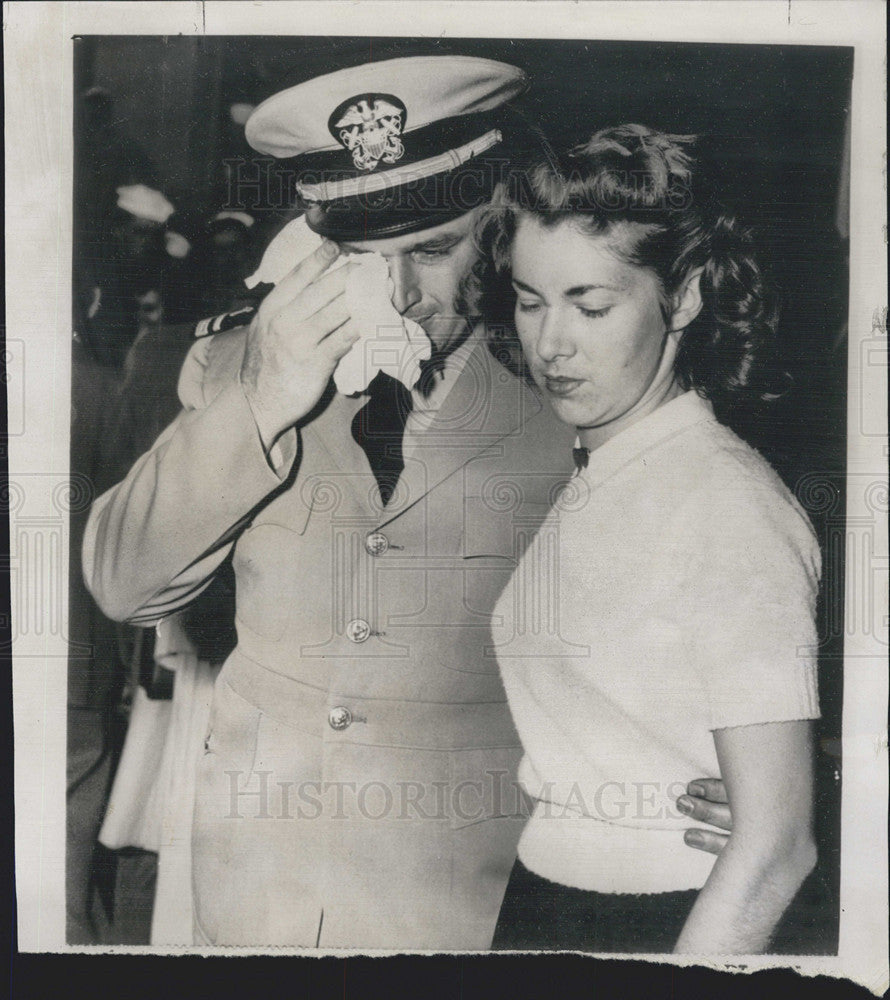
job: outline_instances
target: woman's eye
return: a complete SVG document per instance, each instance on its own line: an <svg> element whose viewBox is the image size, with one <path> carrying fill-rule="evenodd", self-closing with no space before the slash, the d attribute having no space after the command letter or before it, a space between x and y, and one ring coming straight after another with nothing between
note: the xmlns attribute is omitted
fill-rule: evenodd
<svg viewBox="0 0 890 1000"><path fill-rule="evenodd" d="M588 318L600 318L606 315L609 311L611 307L607 306L600 309L590 309L579 306L577 306L582 315Z"/></svg>
<svg viewBox="0 0 890 1000"><path fill-rule="evenodd" d="M535 312L541 308L541 303L536 301L524 301L520 299L517 299L517 307L520 312L527 313Z"/></svg>

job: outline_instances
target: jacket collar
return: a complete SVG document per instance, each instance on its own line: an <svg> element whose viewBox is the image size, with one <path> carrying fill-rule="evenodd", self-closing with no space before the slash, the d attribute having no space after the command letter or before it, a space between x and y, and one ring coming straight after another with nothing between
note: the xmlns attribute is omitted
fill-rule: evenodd
<svg viewBox="0 0 890 1000"><path fill-rule="evenodd" d="M314 435L371 520L380 528L411 508L440 483L468 462L520 427L528 420L539 413L545 405L525 382L511 374L492 356L485 343L483 330L478 327L472 336L477 340L457 380L410 455L390 503L384 508L380 507L366 454L352 438L350 429L353 418L366 402L366 397L347 397L336 393L319 419L307 426L306 431Z"/></svg>

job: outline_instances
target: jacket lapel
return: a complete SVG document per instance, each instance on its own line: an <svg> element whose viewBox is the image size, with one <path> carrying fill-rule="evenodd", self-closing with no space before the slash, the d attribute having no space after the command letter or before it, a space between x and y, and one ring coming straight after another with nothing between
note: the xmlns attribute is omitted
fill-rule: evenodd
<svg viewBox="0 0 890 1000"><path fill-rule="evenodd" d="M523 380L510 373L492 356L483 339L484 334L478 334L477 343L443 404L406 459L405 467L389 504L381 510L376 490L376 483L364 450L353 440L350 429L354 417L367 401L366 396L348 397L335 392L321 414L304 428L303 433L313 438L328 460L321 459L339 483L346 483L364 513L380 527L407 511L439 484L474 458L517 431L546 405ZM313 463L312 474L324 476L326 471Z"/></svg>
<svg viewBox="0 0 890 1000"><path fill-rule="evenodd" d="M409 456L394 494L378 523L380 528L413 506L436 486L474 458L517 430L529 419L541 411L543 404L524 382L507 371L491 354L480 336L454 386Z"/></svg>
<svg viewBox="0 0 890 1000"><path fill-rule="evenodd" d="M368 401L368 396L347 396L334 392L328 404L320 415L305 427L303 433L311 437L322 452L317 464L312 462L312 474L323 478L327 475L336 479L336 485L345 484L368 517L375 521L380 515L380 504L374 502L376 482L366 454L352 436L351 429L353 418Z"/></svg>

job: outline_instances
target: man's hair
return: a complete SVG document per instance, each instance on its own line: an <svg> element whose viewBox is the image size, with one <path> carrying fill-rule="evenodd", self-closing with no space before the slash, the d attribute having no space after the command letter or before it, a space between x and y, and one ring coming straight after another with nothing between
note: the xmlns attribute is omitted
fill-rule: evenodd
<svg viewBox="0 0 890 1000"><path fill-rule="evenodd" d="M750 232L716 201L709 178L693 157L694 137L662 133L642 125L627 124L594 133L589 140L560 154L548 149L545 156L512 173L508 181L498 188L480 226L480 241L502 275L509 270L511 247L520 218L529 216L547 228L567 223L592 236L615 235L613 250L630 263L650 270L658 279L663 312L669 315L671 299L692 270L701 267L702 311L683 333L674 368L681 384L707 397L773 399L786 378L777 373L772 363L778 314L776 300L757 261Z"/></svg>

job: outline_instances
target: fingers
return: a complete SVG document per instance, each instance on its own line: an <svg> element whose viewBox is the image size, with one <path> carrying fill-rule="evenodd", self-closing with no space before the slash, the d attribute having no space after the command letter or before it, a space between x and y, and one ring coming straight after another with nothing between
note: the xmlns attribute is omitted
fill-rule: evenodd
<svg viewBox="0 0 890 1000"><path fill-rule="evenodd" d="M691 796L696 796L713 802L726 803L728 800L724 783L721 779L707 778L700 778L690 782L687 788L687 794Z"/></svg>
<svg viewBox="0 0 890 1000"><path fill-rule="evenodd" d="M319 349L324 351L332 362L338 362L352 347L360 339L360 335L351 322L347 322L322 340Z"/></svg>
<svg viewBox="0 0 890 1000"><path fill-rule="evenodd" d="M266 330L298 350L301 343L304 348L313 348L333 331L343 325L350 317L345 295L342 291L328 302L324 293L320 298L321 305L310 314L301 317L300 313L305 312L304 305L288 307L283 309L265 323Z"/></svg>
<svg viewBox="0 0 890 1000"><path fill-rule="evenodd" d="M322 275L339 255L339 246L326 239L315 251L296 265L293 270L280 281L264 299L260 309L270 317L290 302L303 290Z"/></svg>
<svg viewBox="0 0 890 1000"><path fill-rule="evenodd" d="M687 793L677 800L678 809L685 815L699 822L705 823L723 830L732 830L732 816L727 800L725 785L720 779L701 778L689 783Z"/></svg>
<svg viewBox="0 0 890 1000"><path fill-rule="evenodd" d="M316 341L346 320L341 314L342 308L337 311L338 319L332 324L319 330L319 325L324 323L322 312L334 302L339 301L342 307L345 303L345 288L353 268L346 266L325 274L302 291L294 296L290 303L280 304L275 314L264 310L262 320L268 327L274 325L279 333L289 337L293 335L301 325L306 325L305 332L319 331Z"/></svg>
<svg viewBox="0 0 890 1000"><path fill-rule="evenodd" d="M677 807L681 813L699 822L705 823L723 830L732 830L732 817L728 804L711 802L691 796L683 795L677 801Z"/></svg>
<svg viewBox="0 0 890 1000"><path fill-rule="evenodd" d="M308 342L314 345L320 345L336 331L340 330L350 320L350 314L346 303L345 296L341 295L316 312L305 325Z"/></svg>
<svg viewBox="0 0 890 1000"><path fill-rule="evenodd" d="M298 293L279 309L279 313L287 313L290 322L299 322L312 316L337 297L344 295L348 279L355 269L355 265L347 265L325 273Z"/></svg>
<svg viewBox="0 0 890 1000"><path fill-rule="evenodd" d="M684 832L684 842L690 847L708 853L719 855L729 840L729 835L702 829L691 829Z"/></svg>

